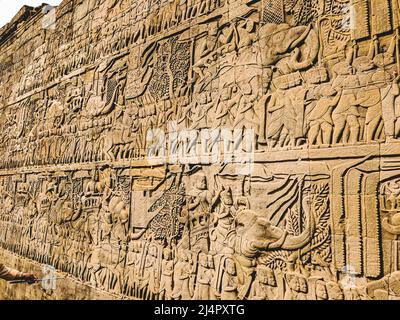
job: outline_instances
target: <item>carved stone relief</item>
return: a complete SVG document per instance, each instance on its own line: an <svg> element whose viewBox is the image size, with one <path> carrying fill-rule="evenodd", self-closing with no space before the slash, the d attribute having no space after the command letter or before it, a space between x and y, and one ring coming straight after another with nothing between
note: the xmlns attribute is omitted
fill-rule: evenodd
<svg viewBox="0 0 400 320"><path fill-rule="evenodd" d="M56 28L44 28L40 22L45 13L39 10L29 20L18 19L0 30L0 212L0 251L52 267L84 286L127 299L201 299L312 300L400 299L400 97L400 9L398 1L342 0L272 0L264 1L224 0L158 1L105 0L81 1L64 0L56 9Z"/></svg>

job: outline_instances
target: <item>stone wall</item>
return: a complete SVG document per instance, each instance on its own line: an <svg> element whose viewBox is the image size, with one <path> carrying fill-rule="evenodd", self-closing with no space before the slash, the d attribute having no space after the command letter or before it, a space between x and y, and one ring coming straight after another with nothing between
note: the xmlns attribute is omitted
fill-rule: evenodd
<svg viewBox="0 0 400 320"><path fill-rule="evenodd" d="M0 283L0 298L85 299L103 298L158 299L399 299L400 170L399 7L398 0L325 0L251 0L65 0L57 7L23 8L11 22L0 30L0 229L0 258L13 267L40 272L44 266L51 266L64 277L55 290Z"/></svg>

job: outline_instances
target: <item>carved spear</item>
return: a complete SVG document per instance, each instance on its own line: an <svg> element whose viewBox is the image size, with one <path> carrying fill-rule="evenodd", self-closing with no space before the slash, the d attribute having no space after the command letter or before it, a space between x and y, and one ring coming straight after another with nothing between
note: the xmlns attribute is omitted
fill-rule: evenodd
<svg viewBox="0 0 400 320"><path fill-rule="evenodd" d="M392 5L393 5L392 9L393 15L394 27L396 31L395 38L396 36L396 54L397 68L397 72L399 76L400 72L400 41L399 43L400 37L400 15L399 13L400 9L399 0L394 0Z"/></svg>

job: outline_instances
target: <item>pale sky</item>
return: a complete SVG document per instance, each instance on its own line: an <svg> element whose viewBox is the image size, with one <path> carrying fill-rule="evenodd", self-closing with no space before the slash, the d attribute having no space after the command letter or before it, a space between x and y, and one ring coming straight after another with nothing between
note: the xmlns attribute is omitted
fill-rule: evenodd
<svg viewBox="0 0 400 320"><path fill-rule="evenodd" d="M60 1L62 0L0 0L0 27L4 26L7 23L11 21L11 20L20 9L22 6L26 5L34 7L41 5L42 3L46 3L50 5L57 5L62 2Z"/></svg>

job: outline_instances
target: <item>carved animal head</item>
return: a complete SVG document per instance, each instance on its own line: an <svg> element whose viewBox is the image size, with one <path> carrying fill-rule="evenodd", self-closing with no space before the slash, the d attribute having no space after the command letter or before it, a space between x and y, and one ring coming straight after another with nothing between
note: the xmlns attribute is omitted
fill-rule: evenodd
<svg viewBox="0 0 400 320"><path fill-rule="evenodd" d="M239 212L235 218L236 226L236 230L239 235L247 235L252 238L256 240L275 239L279 239L282 234L282 230L276 227L272 226L271 222L264 216L255 212L256 211L246 209Z"/></svg>
<svg viewBox="0 0 400 320"><path fill-rule="evenodd" d="M298 46L309 34L310 28L305 26L291 27L287 24L279 24L279 25L271 23L272 24L267 24L260 28L260 44L261 48L266 48L263 50L262 61L263 65L267 66L272 65L279 61L284 55Z"/></svg>
<svg viewBox="0 0 400 320"><path fill-rule="evenodd" d="M238 213L235 218L236 226L236 231L239 241L244 241L252 244L252 251L251 255L254 256L254 247L260 251L264 250L277 249L294 250L302 248L309 243L314 232L315 228L315 221L313 216L312 203L312 196L305 196L302 201L304 214L306 215L306 226L301 234L297 235L288 235L286 231L277 226L273 226L265 214L263 215L252 210L243 210ZM250 251L245 254L249 255Z"/></svg>

